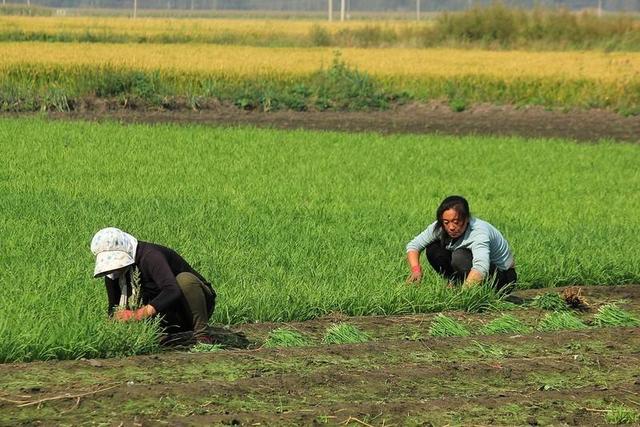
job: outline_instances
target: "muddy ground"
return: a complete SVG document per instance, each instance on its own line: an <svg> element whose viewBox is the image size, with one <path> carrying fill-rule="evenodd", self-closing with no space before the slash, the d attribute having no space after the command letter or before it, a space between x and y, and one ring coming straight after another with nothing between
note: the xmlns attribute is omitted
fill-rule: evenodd
<svg viewBox="0 0 640 427"><path fill-rule="evenodd" d="M585 330L507 335L435 338L427 334L433 315L349 318L336 314L317 320L287 324L254 324L234 326L232 332L245 334L254 348L202 353L179 351L120 359L66 361L0 365L0 425L325 425L379 426L404 425L604 425L608 407L619 404L640 411L640 328L590 328ZM640 285L608 287L582 287L591 308L578 314L588 322L601 304L616 301L628 310L640 315ZM327 326L345 320L367 332L373 338L369 343L349 345L323 345L319 340ZM311 347L272 350L260 346L271 329L284 326L301 332L314 339ZM472 331L501 313L494 312L474 314L457 312L448 314L463 321ZM545 311L519 307L509 312L533 326ZM528 298L545 291L520 291L521 296Z"/></svg>
<svg viewBox="0 0 640 427"><path fill-rule="evenodd" d="M461 112L455 112L446 104L435 102L424 104L416 103L398 106L386 111L360 112L300 112L290 111L262 112L241 110L231 105L211 104L201 111L194 111L179 106L174 110L122 109L114 102L93 100L76 111L65 113L45 113L48 117L58 119L113 120L129 123L191 123L213 125L251 125L282 129L302 129L389 133L411 133L415 134L434 133L453 135L498 135L540 138L564 138L587 142L596 142L604 139L640 143L640 116L627 117L605 110L570 111L564 112L547 110L541 107L525 107L478 105ZM16 116L16 114L4 114L4 116Z"/></svg>

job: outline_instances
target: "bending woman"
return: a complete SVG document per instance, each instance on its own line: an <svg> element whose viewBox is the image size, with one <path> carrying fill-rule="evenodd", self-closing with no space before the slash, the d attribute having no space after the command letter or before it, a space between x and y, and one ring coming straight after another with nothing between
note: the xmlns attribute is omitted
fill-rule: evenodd
<svg viewBox="0 0 640 427"><path fill-rule="evenodd" d="M463 283L465 287L472 286L486 279L491 280L495 276L495 286L498 290L510 284L508 291L517 280L514 257L507 241L497 229L487 222L471 216L467 200L460 196L449 196L443 200L436 212L436 221L429 225L426 229L407 244L407 258L412 272L406 281L410 283L419 282L422 278L422 271L419 260L420 253L424 251L427 259L432 268L452 283Z"/></svg>
<svg viewBox="0 0 640 427"><path fill-rule="evenodd" d="M197 342L211 343L212 339L209 335L208 322L214 310L216 294L211 285L176 252L164 246L138 240L119 229L110 227L98 231L94 236L91 243L91 250L96 257L94 277L104 276L108 299L109 315L120 321L130 321L141 320L158 315L162 316L162 324L168 334L191 331Z"/></svg>

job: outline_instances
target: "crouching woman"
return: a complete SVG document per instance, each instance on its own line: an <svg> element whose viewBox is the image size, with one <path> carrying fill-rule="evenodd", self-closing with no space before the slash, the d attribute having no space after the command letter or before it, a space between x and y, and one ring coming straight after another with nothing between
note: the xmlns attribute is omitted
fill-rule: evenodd
<svg viewBox="0 0 640 427"><path fill-rule="evenodd" d="M91 243L91 250L96 257L94 277L105 277L109 315L119 321L137 321L156 316L161 316L161 324L167 334L192 331L196 342L211 343L208 326L208 322L214 310L216 294L210 283L187 263L178 253L171 249L160 245L138 240L129 234L119 229L110 227L102 229L95 234Z"/></svg>
<svg viewBox="0 0 640 427"><path fill-rule="evenodd" d="M487 280L493 280L494 286L498 289L506 288L506 292L511 291L517 279L513 252L503 235L491 224L471 216L467 200L460 196L449 196L442 201L436 212L436 221L430 224L426 229L407 244L407 258L411 271L407 279L408 283L419 282L422 278L422 270L419 259L420 253L424 251L428 262L435 271L449 280L450 284L463 284L466 288Z"/></svg>

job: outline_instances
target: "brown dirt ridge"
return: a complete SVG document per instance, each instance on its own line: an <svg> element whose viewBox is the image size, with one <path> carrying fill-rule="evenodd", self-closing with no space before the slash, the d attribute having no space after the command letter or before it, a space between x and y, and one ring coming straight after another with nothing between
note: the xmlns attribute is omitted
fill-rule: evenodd
<svg viewBox="0 0 640 427"><path fill-rule="evenodd" d="M0 425L102 425L141 426L164 425L340 425L344 426L537 425L603 425L609 408L616 404L640 412L640 327L605 327L576 330L436 338L427 333L435 314L349 318L338 313L308 322L247 324L232 327L257 344L254 348L203 353L180 351L118 359L0 364ZM614 302L637 315L640 311L640 285L580 287L580 295L589 300L589 308L575 313L588 322L601 305ZM347 321L371 335L371 342L348 345L323 345L317 340L328 325ZM275 327L289 327L316 339L311 347L269 349L259 346ZM470 326L480 326L503 314L498 312L476 313L446 313ZM529 324L535 324L546 311L520 308L508 312ZM521 291L517 293L527 300L546 292L563 292L566 288Z"/></svg>
<svg viewBox="0 0 640 427"><path fill-rule="evenodd" d="M175 123L225 126L248 125L280 129L301 129L358 132L376 132L384 134L424 134L517 136L531 138L561 138L584 142L607 140L640 143L640 116L625 117L610 111L600 110L552 111L539 107L525 107L484 105L475 105L461 112L455 112L443 102L417 103L395 106L389 110L360 112L311 111L305 112L286 111L264 112L243 110L231 105L213 103L198 112L179 105L174 110L155 110L143 108L123 108L114 103L102 102L87 103L83 108L67 113L51 112L46 115L52 119L93 120L114 120L126 123ZM4 116L23 116L28 113L5 113Z"/></svg>

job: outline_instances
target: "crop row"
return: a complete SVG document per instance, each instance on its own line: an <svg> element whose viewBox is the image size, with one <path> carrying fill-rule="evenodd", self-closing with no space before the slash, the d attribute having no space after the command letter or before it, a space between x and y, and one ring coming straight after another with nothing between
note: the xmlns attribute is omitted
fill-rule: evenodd
<svg viewBox="0 0 640 427"><path fill-rule="evenodd" d="M241 53L205 46L191 51L178 49L166 51L164 46L156 46L158 51L145 51L134 46L119 52L115 46L93 50L83 58L74 51L57 50L36 55L43 44L30 51L28 46L9 48L0 45L6 54L5 64L0 70L0 109L5 111L72 110L79 108L89 99L104 98L122 106L202 109L212 100L232 103L241 108L267 111L281 109L304 110L356 110L385 108L392 104L413 101L445 100L457 111L475 103L540 105L552 108L607 108L626 114L637 114L640 110L640 56L620 56L568 54L569 58L552 54L528 54L474 53L451 51L426 52L422 68L409 53L386 56L376 63L375 56L361 56L365 51L345 51L349 64L337 53L332 59L328 52L292 52L251 48ZM194 57L211 59L198 63L188 64ZM407 67L405 73L393 68L402 63ZM315 54L316 66L301 65L315 62L307 59ZM554 64L545 69L544 63Z"/></svg>
<svg viewBox="0 0 640 427"><path fill-rule="evenodd" d="M535 326L531 326L529 321L524 321L511 314L503 314L488 322L480 328L471 329L464 323L442 313L435 316L426 332L432 337L442 337L503 334L529 334L535 331L545 332L572 329L585 329L589 327L640 327L640 319L630 312L619 308L614 302L600 307L590 325L586 323L575 314L568 311L554 311L540 318ZM370 341L371 337L367 333L348 323L333 324L327 328L321 341L324 344L352 344ZM269 334L264 344L266 348L281 347L299 347L311 345L315 343L314 339L294 329L281 328L273 329ZM410 335L404 338L410 340L420 340L425 338L420 331L416 330ZM218 350L221 346L213 346L210 350ZM525 313L520 313L520 317L525 317Z"/></svg>
<svg viewBox="0 0 640 427"><path fill-rule="evenodd" d="M303 47L324 46L349 47L417 47L421 48L439 46L488 47L495 49L510 49L514 48L568 50L575 49L640 50L640 25L637 20L629 16L598 17L589 13L576 14L565 10L552 10L538 9L528 12L495 4L486 8L476 8L465 12L439 14L435 19L419 23L412 21L356 21L345 23L328 23L320 21L283 20L177 19L81 18L47 17L0 17L0 41L101 42L124 43L206 43L278 47L287 46Z"/></svg>

